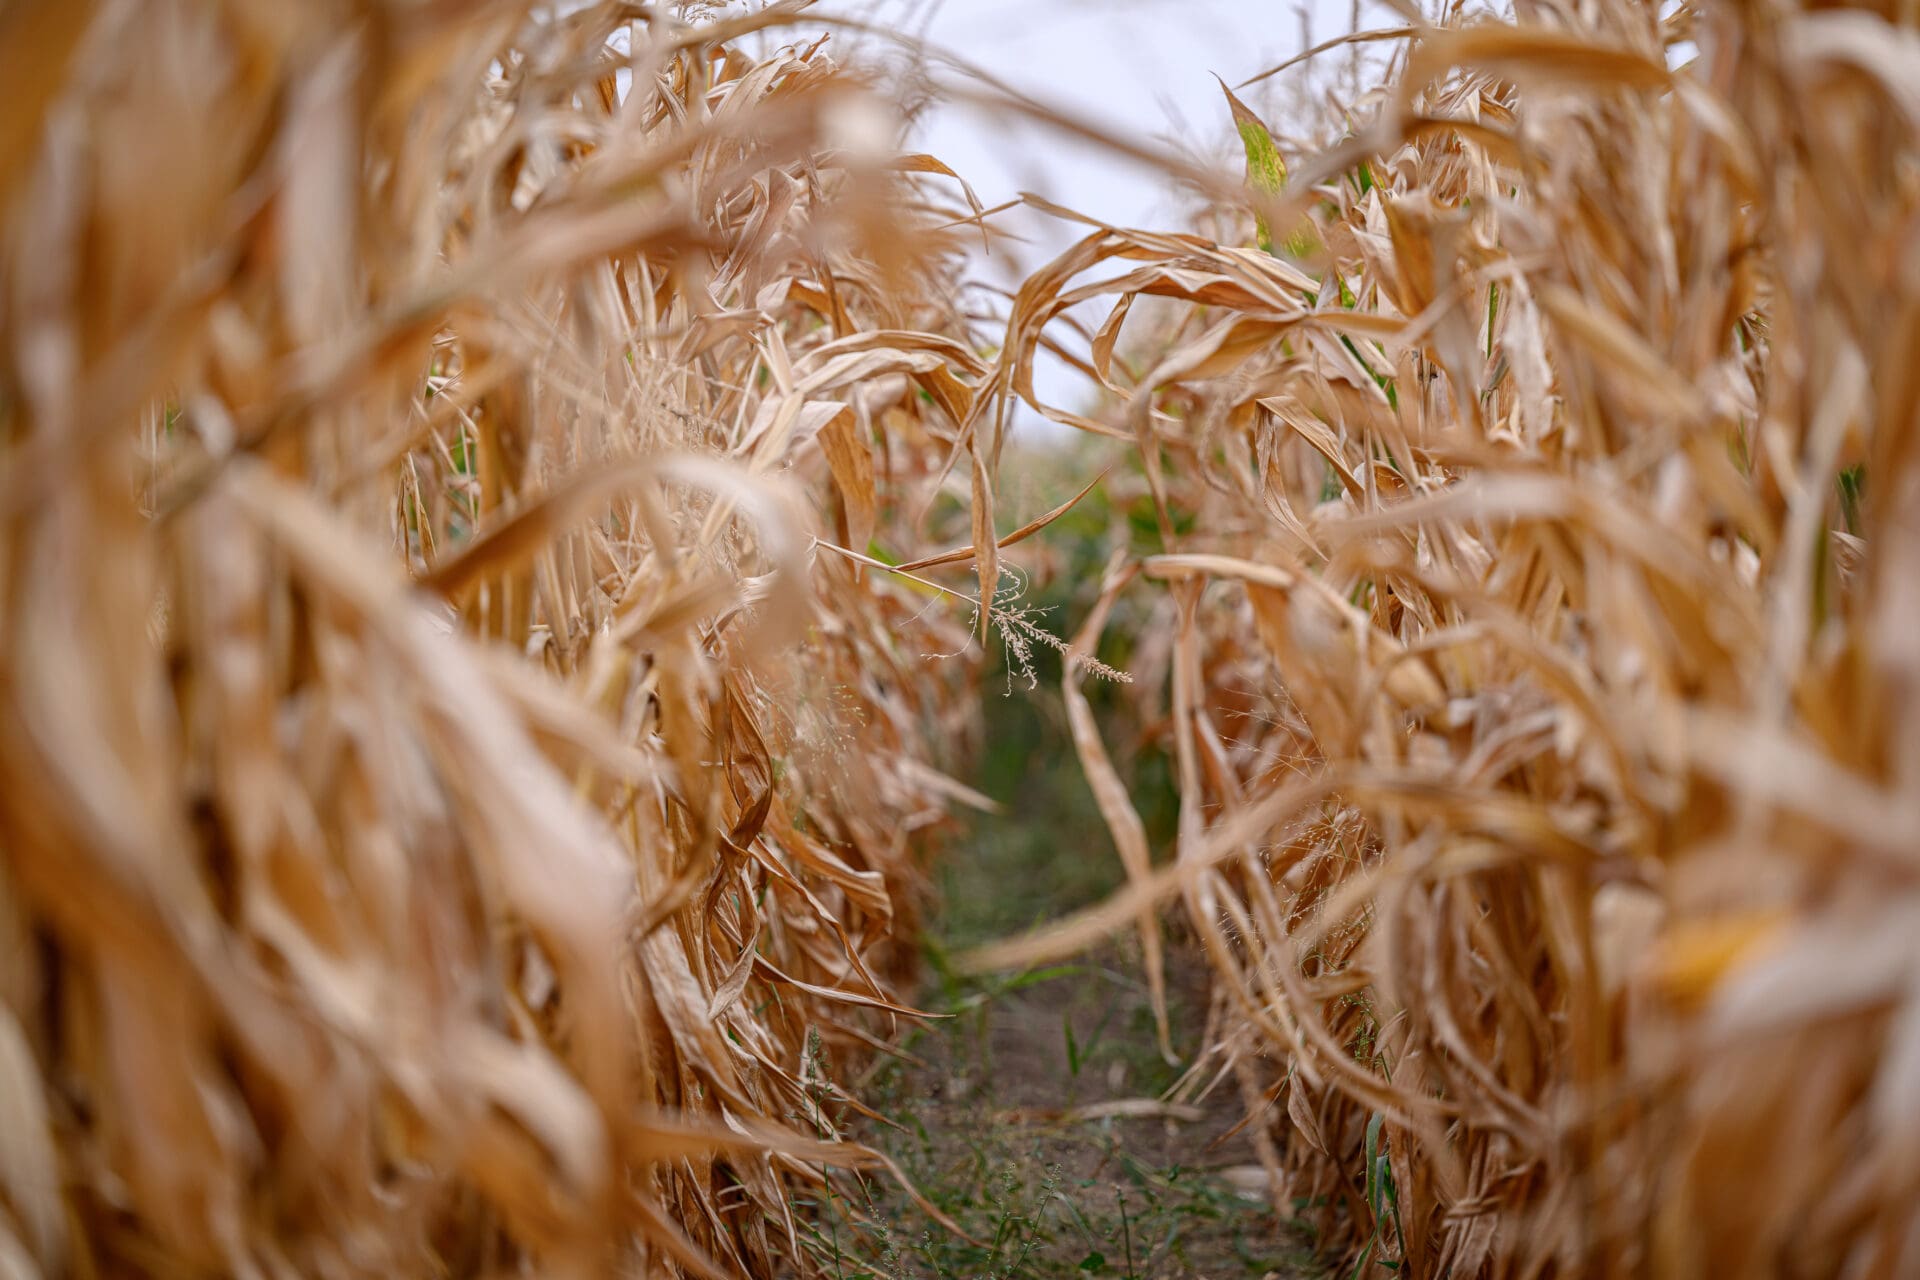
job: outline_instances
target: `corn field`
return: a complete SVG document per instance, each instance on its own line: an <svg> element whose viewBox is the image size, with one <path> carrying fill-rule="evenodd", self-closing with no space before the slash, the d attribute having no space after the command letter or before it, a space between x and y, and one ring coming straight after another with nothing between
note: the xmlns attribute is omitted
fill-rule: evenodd
<svg viewBox="0 0 1920 1280"><path fill-rule="evenodd" d="M1517 0L1510 9L1413 6L1223 94L1218 125L1246 166L1224 171L992 87L969 92L1167 172L1197 209L1188 224L1138 229L1030 198L1083 235L993 306L971 282L998 212L898 127L900 84L862 52L888 35L828 7L423 0L13 0L0 10L0 1276L815 1275L802 1193L860 1175L895 1184L937 1230L963 1230L865 1135L857 1075L913 1024L933 865L961 855L987 655L1060 657L1056 698L1106 829L1057 857L1117 859L1125 886L1102 902L959 957L973 971L1013 971L1128 938L1153 997L1158 1047L1186 1066L1170 1104L1223 1090L1242 1105L1275 1221L1306 1220L1329 1275L1891 1277L1920 1274L1920 23L1910 9L1746 0ZM1064 619L1022 604L1023 563L1093 491L1117 514L1103 572ZM1176 835L1152 840L1091 689L1170 762ZM1067 429L1077 480L1038 511L1006 499L1032 419ZM1172 1035L1163 971L1190 950L1212 978L1200 1042ZM1361 48L1370 82L1351 97L1270 92ZM1034 375L1044 354L1078 371L1077 400L1053 404Z"/></svg>

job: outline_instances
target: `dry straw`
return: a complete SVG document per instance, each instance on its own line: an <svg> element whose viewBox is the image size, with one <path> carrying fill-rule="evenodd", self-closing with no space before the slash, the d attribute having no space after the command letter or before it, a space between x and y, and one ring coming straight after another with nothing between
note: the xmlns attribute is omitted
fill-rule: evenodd
<svg viewBox="0 0 1920 1280"><path fill-rule="evenodd" d="M891 154L885 116L815 41L782 47L793 5L691 25L657 6L32 0L0 12L0 217L0 1275L771 1274L797 1253L790 1195L834 1164L874 1158L836 1140L835 1064L893 1030L916 897L910 843L960 797L922 745L966 736L968 664L925 661L966 646L968 607L816 549L816 541L907 556L966 542L964 495L920 520L952 470L981 369L951 298L961 192L932 161Z"/></svg>
<svg viewBox="0 0 1920 1280"><path fill-rule="evenodd" d="M22 0L0 16L0 1106L0 1263L6 1274L774 1273L797 1258L790 1191L870 1152L834 1140L840 1055L889 1033L913 910L911 840L961 798L920 744L965 734L965 664L926 661L1001 623L994 490L1010 396L1136 450L1161 553L1114 564L1068 665L1081 672L1121 592L1170 596L1137 699L1164 698L1183 811L1171 857L1149 849L1087 706L1068 691L1069 721L1132 885L1104 908L976 958L1004 964L1134 927L1158 956L1156 907L1177 900L1221 980L1193 1089L1228 1079L1243 1094L1277 1208L1305 1205L1348 1258L1420 1275L1893 1275L1919 1272L1920 457L1916 457L1920 38L1881 12L1777 5L1520 4L1512 19L1406 16L1387 89L1340 105L1351 132L1322 149L1281 144L1239 103L1262 246L1100 225L1018 292L996 358L979 356L953 295L962 208L936 160L890 155L863 93L816 45L778 46L793 6L691 24L648 4ZM1082 360L1119 407L1107 416L1037 404L1031 359L1067 305L1114 297ZM926 571L971 559L986 599L957 603Z"/></svg>
<svg viewBox="0 0 1920 1280"><path fill-rule="evenodd" d="M1164 685L1182 807L1178 847L1153 866L1081 702L1068 690L1080 750L1131 876L1131 889L1096 911L975 956L984 966L1036 960L1131 925L1153 940L1152 904L1178 901L1219 974L1211 1041L1190 1082L1244 1089L1278 1210L1305 1205L1356 1276L1384 1260L1414 1275L1891 1275L1920 1273L1920 954L1912 940L1920 911L1920 249L1920 37L1878 12L1778 5L1521 2L1514 18L1409 16L1385 91L1345 106L1348 135L1304 156L1235 102L1269 251L1102 225L1026 284L1007 330L1004 384L1061 421L1134 440L1164 553L1115 564L1083 643L1091 646L1119 592L1167 592ZM1030 365L1044 326L1068 304L1112 300L1083 358L1120 408L1102 420L1037 403ZM1156 328L1126 319L1146 298L1176 300ZM1126 268L1117 278L1077 283L1103 261Z"/></svg>

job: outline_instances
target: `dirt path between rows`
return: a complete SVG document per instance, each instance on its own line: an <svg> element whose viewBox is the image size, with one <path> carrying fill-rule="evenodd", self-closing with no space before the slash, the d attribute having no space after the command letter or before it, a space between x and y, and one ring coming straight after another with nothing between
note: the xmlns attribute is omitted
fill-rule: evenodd
<svg viewBox="0 0 1920 1280"><path fill-rule="evenodd" d="M1122 1277L1128 1280L1294 1280L1321 1276L1304 1231L1276 1219L1264 1196L1250 1139L1236 1129L1245 1114L1231 1077L1188 1104L1161 1100L1185 1069L1164 1063L1155 1047L1150 1003L1137 961L1116 947L1084 962L982 984L935 977L921 1007L952 1015L906 1037L903 1058L882 1062L855 1091L893 1124L862 1120L852 1135L894 1157L925 1196L974 1238L971 1242L942 1230L884 1179L845 1184L810 1247L829 1275L948 1278ZM1196 958L1181 955L1169 968L1170 1004L1176 1046L1191 1052L1205 1019L1206 974Z"/></svg>
<svg viewBox="0 0 1920 1280"><path fill-rule="evenodd" d="M1178 1064L1162 1060L1137 941L1130 935L1071 965L984 980L956 977L947 956L1104 899L1122 884L1119 862L1078 764L1056 695L1007 682L1011 695L985 698L985 747L972 780L1002 811L981 816L933 857L933 911L921 940L927 964L916 1007L944 1016L899 1037L900 1058L881 1058L848 1090L892 1123L852 1117L851 1136L892 1156L932 1204L956 1221L973 1241L945 1232L887 1178L841 1179L831 1203L804 1215L818 1230L807 1246L827 1276L939 1280L1041 1280L1046 1277L1135 1280L1305 1280L1324 1276L1303 1229L1274 1215L1249 1137L1235 1129L1247 1114L1232 1075L1209 1090L1183 1089L1179 1107L1162 1102L1201 1052L1209 1002L1209 970L1196 950L1171 937L1167 971L1171 1041ZM1169 775L1144 757L1121 760L1156 848L1172 840L1175 807ZM1201 1060L1198 1084L1218 1074L1218 1060Z"/></svg>

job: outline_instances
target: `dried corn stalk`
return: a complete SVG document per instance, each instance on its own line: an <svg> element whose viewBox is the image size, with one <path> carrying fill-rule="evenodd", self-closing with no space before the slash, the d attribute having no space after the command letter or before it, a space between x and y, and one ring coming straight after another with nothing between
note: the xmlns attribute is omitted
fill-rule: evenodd
<svg viewBox="0 0 1920 1280"><path fill-rule="evenodd" d="M1292 157L1284 192L1252 175L1261 228L1311 225L1272 254L1207 238L1101 227L1029 282L1010 321L1000 380L1057 420L1134 439L1165 550L1111 573L1092 631L1118 592L1165 584L1168 706L1183 806L1178 846L1156 867L1139 858L1124 808L1106 804L1133 886L1106 907L978 957L988 965L1062 952L1177 896L1220 973L1218 1035L1202 1067L1239 1073L1268 1146L1276 1205L1307 1205L1353 1263L1390 1259L1414 1275L1894 1275L1920 1270L1920 1144L1911 1132L1920 1085L1920 647L1920 438L1914 353L1920 336L1920 35L1877 11L1790 6L1523 3L1512 20L1458 19L1406 29L1394 79L1329 150ZM1068 305L1113 298L1085 358L1121 408L1105 422L1037 403L1030 370L1045 325ZM1154 333L1123 333L1132 303L1148 295L1184 304ZM1080 272L1113 259L1126 273L1081 285ZM1105 755L1082 735L1082 754L1098 785Z"/></svg>
<svg viewBox="0 0 1920 1280"><path fill-rule="evenodd" d="M29 0L0 15L0 219L0 1272L62 1274L770 1273L796 1255L789 1190L865 1153L834 1141L834 1064L891 1027L916 898L908 845L955 795L922 744L967 733L966 664L923 660L964 647L969 618L814 542L916 555L922 511L949 472L983 372L951 300L952 221L933 163L876 146L868 94L814 43L776 48L794 6L688 24L662 6Z"/></svg>

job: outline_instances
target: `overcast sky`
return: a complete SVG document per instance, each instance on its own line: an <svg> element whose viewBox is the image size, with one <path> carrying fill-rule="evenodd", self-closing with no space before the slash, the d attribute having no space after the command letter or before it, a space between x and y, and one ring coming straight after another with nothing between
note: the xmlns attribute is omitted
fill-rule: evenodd
<svg viewBox="0 0 1920 1280"><path fill-rule="evenodd" d="M986 69L1012 89L1139 141L1169 145L1193 159L1215 158L1236 169L1241 163L1227 108L1214 75L1234 85L1353 25L1352 0L1112 0L869 0L853 7L894 31L923 35L931 49ZM1179 213L1177 196L1164 174L1038 123L991 115L971 105L946 102L924 113L911 145L934 155L965 177L989 208L1027 191L1120 225L1175 227ZM1085 228L1022 209L998 217L995 222L1028 242L975 265L985 278L1008 285L1085 233ZM1077 376L1044 356L1037 381L1042 396L1079 408L1086 396ZM1398 22L1379 4L1366 4L1359 15L1362 24L1389 25ZM1022 433L1053 434L1041 419L1022 413ZM929 70L941 81L961 82L962 74L935 61ZM1262 109L1277 81L1246 93Z"/></svg>
<svg viewBox="0 0 1920 1280"><path fill-rule="evenodd" d="M879 12L932 17L925 27L928 44L988 69L1010 86L1048 105L1057 105L1141 141L1171 141L1189 155L1227 155L1235 140L1215 73L1235 84L1301 51L1303 8L1286 0L895 0L876 6ZM1164 176L1042 125L991 117L966 105L944 105L924 117L918 143L967 177L985 204L994 205L1026 189L1116 223L1163 223L1174 211ZM1305 13L1316 41L1349 28L1351 0L1311 0Z"/></svg>

